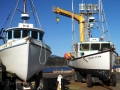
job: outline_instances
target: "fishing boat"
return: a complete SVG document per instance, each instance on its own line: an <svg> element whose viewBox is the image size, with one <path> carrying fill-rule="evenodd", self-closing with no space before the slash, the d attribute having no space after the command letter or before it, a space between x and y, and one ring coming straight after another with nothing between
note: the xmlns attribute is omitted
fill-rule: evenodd
<svg viewBox="0 0 120 90"><path fill-rule="evenodd" d="M80 14L75 14L73 9L72 8L72 12L56 7L53 8L53 12L58 14L66 16L72 18L72 22L74 22L74 19L77 20L80 26L80 41L77 43L76 44L74 39L75 37L74 31L75 33L74 27L74 23L71 25L73 25L72 32L72 42L73 40L72 47L72 52L65 53L65 55L64 55L67 60L67 64L74 69L75 69L75 73L76 79L74 80L78 80L78 78L83 78L86 80L87 84L88 87L92 87L94 81L93 81L96 76L98 80L105 81L112 81L110 82L114 87L116 84L116 79L115 74L111 73L113 72L113 68L112 70L115 61L116 61L118 55L113 44L112 43L108 38L107 36L109 36L109 30L108 28L106 19L102 3L102 0L99 0L99 4L84 4L82 1L82 4L79 4L79 8ZM99 30L103 33L102 34L101 36L97 38L92 36L93 29ZM98 24L98 22L103 22L100 24ZM108 35L105 34L108 33ZM57 19L58 21L58 16ZM96 32L95 34L97 34ZM82 79L81 80L82 82Z"/></svg>
<svg viewBox="0 0 120 90"><path fill-rule="evenodd" d="M27 23L27 21L30 17L26 10L26 6L27 0L23 0L24 5L23 3L24 8L23 11L21 11L18 9L18 5L20 0L18 0L13 14L9 25L8 29L4 30L2 29L0 33L0 37L4 42L5 43L1 46L0 47L0 59L3 65L5 66L6 70L7 73L17 75L15 76L24 82L25 82L29 81L32 77L36 77L36 75L39 75L41 77L36 79L41 79L42 77L42 72L44 68L48 58L50 56L51 52L51 51L50 47L46 44L45 43L43 39L44 32L41 27L40 22L38 18L38 16L32 0L30 0L31 5L32 9L32 11L36 17L37 18L36 21L38 21L38 26L39 24L40 28L38 27L34 27L34 25L29 23ZM23 21L22 23L18 23L18 27L11 27L11 24L13 20L14 15L17 10L21 12L22 12L21 17L22 21ZM5 30L5 34L4 32ZM7 36L4 36L5 35Z"/></svg>

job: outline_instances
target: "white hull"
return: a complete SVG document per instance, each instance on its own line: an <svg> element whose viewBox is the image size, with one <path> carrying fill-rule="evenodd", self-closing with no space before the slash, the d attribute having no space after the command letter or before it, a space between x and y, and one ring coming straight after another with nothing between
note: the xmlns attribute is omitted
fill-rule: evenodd
<svg viewBox="0 0 120 90"><path fill-rule="evenodd" d="M82 57L76 58L78 59L68 61L68 65L74 68L83 69L87 69L102 70L111 70L113 66L115 61L117 58L117 54L113 52L107 51L104 52L91 54L89 55L83 56L83 59Z"/></svg>
<svg viewBox="0 0 120 90"><path fill-rule="evenodd" d="M9 46L5 48L0 50L0 58L3 64L4 66L5 64L6 70L7 72L14 73L21 79L25 81L26 81L31 78L34 74L39 72L43 70L45 66L46 61L44 60L47 60L51 53L50 48L48 46L41 42L36 41L38 40L30 39L30 38L26 41L28 42L24 42L24 40L18 40L15 42L13 42L13 44L10 48ZM42 51L41 49L42 46ZM41 51L41 56L40 54Z"/></svg>

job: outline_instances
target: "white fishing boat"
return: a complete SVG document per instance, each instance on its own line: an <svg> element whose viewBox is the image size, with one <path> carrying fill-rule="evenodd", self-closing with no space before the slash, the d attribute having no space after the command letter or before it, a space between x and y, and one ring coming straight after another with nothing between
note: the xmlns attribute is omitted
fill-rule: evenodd
<svg viewBox="0 0 120 90"><path fill-rule="evenodd" d="M27 23L27 21L30 17L28 13L26 11L26 0L23 0L24 4L24 10L21 15L23 22L18 24L18 27L10 27L12 22L12 20L16 11L18 6L19 0L18 0L12 17L11 21L9 25L9 28L5 30L6 32L6 38L3 37L4 33L2 29L0 35L0 38L3 39L4 43L1 47L0 45L0 59L2 63L6 68L6 72L11 73L9 74L14 74L20 79L25 82L26 82L29 80L38 73L41 75L44 68L47 60L51 53L51 50L49 46L44 43L43 38L44 32L41 27L39 28L33 26L35 25ZM32 11L37 18L38 22L39 26L40 24L40 22L37 15L34 5L32 0L30 0L31 6L32 7ZM42 76L39 77L42 78Z"/></svg>
<svg viewBox="0 0 120 90"><path fill-rule="evenodd" d="M78 80L77 77L81 77L82 75L84 78L88 78L86 79L87 83L87 86L90 87L92 86L93 79L91 78L96 77L100 80L105 81L109 81L109 79L114 87L116 84L116 79L115 74L112 74L114 62L116 61L118 55L115 50L114 46L110 40L109 41L106 34L107 32L109 37L109 33L105 15L102 3L102 0L99 0L99 5L97 4L83 4L85 3L79 4L79 6L80 14L74 14L74 11L70 12L62 9L58 7L54 7L53 12L62 15L73 18L72 19L72 23L75 20L73 19L77 20L80 25L80 41L77 43L75 43L74 36L75 38L74 31L74 23L73 23L73 27L72 32L73 33L72 38L73 43L72 48L72 53L69 53L69 52L65 54L65 58L69 61L67 61L68 65L69 66L75 69L76 75L76 80ZM100 30L102 33L102 35L98 37L100 38L92 37L91 31L94 32L93 29ZM100 22L101 22L101 24L97 23Z"/></svg>

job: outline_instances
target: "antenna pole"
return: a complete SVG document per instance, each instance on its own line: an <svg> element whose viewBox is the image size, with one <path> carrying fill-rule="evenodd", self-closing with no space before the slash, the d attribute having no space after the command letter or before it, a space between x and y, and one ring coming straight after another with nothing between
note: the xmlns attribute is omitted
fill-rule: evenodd
<svg viewBox="0 0 120 90"><path fill-rule="evenodd" d="M72 1L72 52L76 58L75 45L75 36L74 23L74 11L73 0Z"/></svg>
<svg viewBox="0 0 120 90"><path fill-rule="evenodd" d="M24 0L24 5L23 9L24 9L23 13L26 14L26 0ZM23 20L23 23L26 23L26 20Z"/></svg>
<svg viewBox="0 0 120 90"><path fill-rule="evenodd" d="M72 1L72 52L74 52L74 46L73 48L74 42L74 34L73 36L74 32L74 20L73 16L74 12L73 7L73 0Z"/></svg>

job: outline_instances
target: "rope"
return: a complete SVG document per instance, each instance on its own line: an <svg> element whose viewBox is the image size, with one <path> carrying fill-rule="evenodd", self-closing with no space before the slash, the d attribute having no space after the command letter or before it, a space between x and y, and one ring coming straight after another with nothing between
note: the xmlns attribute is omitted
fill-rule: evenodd
<svg viewBox="0 0 120 90"><path fill-rule="evenodd" d="M42 43L41 45L39 58L39 63L41 64L45 64L46 62L46 45L44 46L45 52L45 61L42 63L40 59L41 58L42 48ZM44 42L44 44L45 44L45 43Z"/></svg>
<svg viewBox="0 0 120 90"><path fill-rule="evenodd" d="M102 33L105 37L108 41L109 40L103 31L96 22L96 26L100 29Z"/></svg>
<svg viewBox="0 0 120 90"><path fill-rule="evenodd" d="M110 41L111 41L110 33L108 27L107 21L106 21L106 17L104 11L104 7L103 9L103 15L106 22L106 27L107 29ZM103 8L103 5L102 6Z"/></svg>
<svg viewBox="0 0 120 90"><path fill-rule="evenodd" d="M36 19L37 17L38 23L39 24L41 31L42 29L42 25L41 27L40 21L36 12L36 10L34 6L33 0L30 0L33 8L34 8L34 12L36 15Z"/></svg>
<svg viewBox="0 0 120 90"><path fill-rule="evenodd" d="M111 38L110 33L108 27L107 20L106 22L106 17L104 12L103 3L102 5L102 0L98 3L100 3L99 6L100 10L99 13L100 15L98 16L103 16L102 19L103 23L102 21L103 25L105 21L107 31L105 31L102 33L108 32L109 37L108 41L109 39L111 42ZM103 35L105 35L104 33ZM99 17L99 19L100 19L100 18ZM104 29L104 28L103 27L103 29Z"/></svg>
<svg viewBox="0 0 120 90"><path fill-rule="evenodd" d="M34 8L32 6L32 2L29 0L30 2L31 8L33 12L33 15L35 22L37 28L37 24L34 12Z"/></svg>
<svg viewBox="0 0 120 90"><path fill-rule="evenodd" d="M13 14L9 25L8 28L10 27L13 20L14 15L16 11L19 1L20 0L18 0L16 6Z"/></svg>

